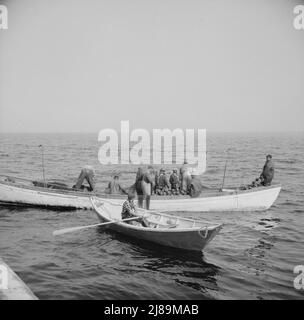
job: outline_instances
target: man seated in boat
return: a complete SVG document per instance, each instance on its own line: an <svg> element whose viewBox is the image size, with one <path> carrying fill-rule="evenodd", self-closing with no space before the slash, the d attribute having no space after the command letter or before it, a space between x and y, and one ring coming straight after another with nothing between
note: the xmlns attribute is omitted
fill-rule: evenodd
<svg viewBox="0 0 304 320"><path fill-rule="evenodd" d="M136 207L134 203L135 196L133 193L129 193L128 196L127 200L123 203L121 216L122 214L122 219L126 219L130 218L137 217L137 211ZM138 225L138 221L143 227L149 227L149 225L148 221L144 218L139 216L137 221L127 221L126 223L134 225Z"/></svg>
<svg viewBox="0 0 304 320"><path fill-rule="evenodd" d="M174 169L171 175L170 174L170 178L169 181L171 186L171 190L172 194L177 195L179 194L179 185L180 183L178 174L176 169Z"/></svg>
<svg viewBox="0 0 304 320"><path fill-rule="evenodd" d="M81 190L90 191L90 192L95 190L95 171L93 167L88 165L87 165L83 167L76 183L73 187L73 188L77 190ZM84 180L85 182L86 180L89 186L87 186L83 185Z"/></svg>
<svg viewBox="0 0 304 320"><path fill-rule="evenodd" d="M119 177L118 175L114 175L113 180L109 182L108 187L106 191L107 193L114 194L127 194L126 190L122 187L121 186L119 181Z"/></svg>
<svg viewBox="0 0 304 320"><path fill-rule="evenodd" d="M166 173L164 169L161 169L158 181L158 187L156 191L156 194L161 195L168 195L170 192L170 186L169 181L167 177Z"/></svg>
<svg viewBox="0 0 304 320"><path fill-rule="evenodd" d="M192 197L197 197L201 194L204 187L200 179L199 173L194 169L191 172L191 179L190 183L188 187L188 194Z"/></svg>

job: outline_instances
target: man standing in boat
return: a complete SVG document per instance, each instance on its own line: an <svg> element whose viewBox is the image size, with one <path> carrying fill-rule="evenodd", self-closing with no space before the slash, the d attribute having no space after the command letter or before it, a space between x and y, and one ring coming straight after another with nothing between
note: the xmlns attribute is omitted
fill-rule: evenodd
<svg viewBox="0 0 304 320"><path fill-rule="evenodd" d="M144 198L142 189L141 182L143 178L143 174L144 174L143 168L139 167L136 175L135 184L135 190L137 194L138 204L139 207L142 208L143 208L143 202Z"/></svg>
<svg viewBox="0 0 304 320"><path fill-rule="evenodd" d="M152 166L148 166L148 167L147 171L145 171L142 177L141 184L141 188L145 201L145 207L148 211L150 207L150 200L152 193L153 188L154 190L154 184L155 178L154 180L153 175L154 171Z"/></svg>
<svg viewBox="0 0 304 320"><path fill-rule="evenodd" d="M143 209L143 200L145 200L145 207L148 211L149 210L150 204L150 198L152 194L154 187L153 171L153 167L149 166L147 170L145 172L142 168L138 168L138 171L136 176L135 187L136 192L138 196L138 206Z"/></svg>
<svg viewBox="0 0 304 320"><path fill-rule="evenodd" d="M266 161L262 172L260 176L262 185L265 186L270 186L274 176L274 165L272 159L272 155L267 155L266 157Z"/></svg>
<svg viewBox="0 0 304 320"><path fill-rule="evenodd" d="M180 169L180 193L183 194L187 194L190 182L191 182L191 177L189 173L189 168L188 163L185 159L184 163Z"/></svg>

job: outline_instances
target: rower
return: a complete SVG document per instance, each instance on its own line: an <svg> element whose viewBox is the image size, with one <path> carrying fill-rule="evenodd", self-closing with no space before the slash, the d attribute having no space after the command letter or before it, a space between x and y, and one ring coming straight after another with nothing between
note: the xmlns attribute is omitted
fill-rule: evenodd
<svg viewBox="0 0 304 320"><path fill-rule="evenodd" d="M121 216L122 214L122 219L126 219L134 217L137 217L137 214L136 216L137 211L136 207L134 203L135 196L133 193L129 193L128 196L127 200L123 203ZM149 223L148 222L145 218L141 217L139 217L138 222L140 222L143 227L149 227ZM137 225L137 222L135 221L129 221L125 223L136 225Z"/></svg>

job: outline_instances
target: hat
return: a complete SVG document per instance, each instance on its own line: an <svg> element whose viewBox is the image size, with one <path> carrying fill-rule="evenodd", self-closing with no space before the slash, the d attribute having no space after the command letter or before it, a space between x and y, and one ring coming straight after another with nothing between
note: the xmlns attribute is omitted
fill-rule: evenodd
<svg viewBox="0 0 304 320"><path fill-rule="evenodd" d="M272 155L269 154L265 157L272 159Z"/></svg>

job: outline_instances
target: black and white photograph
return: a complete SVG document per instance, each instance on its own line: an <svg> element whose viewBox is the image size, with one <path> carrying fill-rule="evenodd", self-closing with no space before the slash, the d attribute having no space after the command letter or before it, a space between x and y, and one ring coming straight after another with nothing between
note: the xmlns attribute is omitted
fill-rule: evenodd
<svg viewBox="0 0 304 320"><path fill-rule="evenodd" d="M203 300L304 300L304 28L304 0L0 0L0 300L96 300L100 301L100 316L115 316L132 318L168 316L204 316Z"/></svg>

